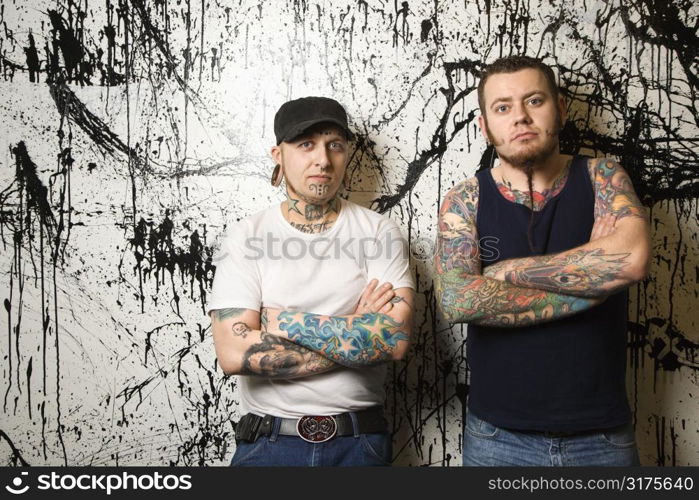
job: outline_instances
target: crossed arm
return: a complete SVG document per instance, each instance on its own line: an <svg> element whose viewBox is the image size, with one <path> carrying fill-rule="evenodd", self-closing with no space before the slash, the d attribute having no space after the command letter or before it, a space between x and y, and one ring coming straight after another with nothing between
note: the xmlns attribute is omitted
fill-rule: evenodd
<svg viewBox="0 0 699 500"><path fill-rule="evenodd" d="M325 372L341 366L360 367L402 358L408 351L411 333L413 296L413 289L403 288L390 291L391 307L382 307L389 296L385 288L377 289L376 293L363 294L363 298L371 297L380 312L367 312L373 308L360 305L354 315L330 316L265 308L260 312L247 309L224 309L211 311L212 326L217 359L223 371L228 375L236 374L255 375L271 378L296 378Z"/></svg>
<svg viewBox="0 0 699 500"><path fill-rule="evenodd" d="M651 252L648 227L644 210L633 189L629 176L618 163L605 159L591 160L589 169L594 180L595 198L595 219L599 220L605 217L613 219L614 229L608 234L578 247L561 253L502 261L486 269L485 275L519 286L584 297L599 297L611 294L644 279L647 275Z"/></svg>
<svg viewBox="0 0 699 500"><path fill-rule="evenodd" d="M218 364L226 375L240 374L245 375L255 375L271 378L296 378L324 372L334 369L338 366L328 359L307 349L277 337L261 329L260 320L260 312L248 309L229 308L211 311L212 329Z"/></svg>
<svg viewBox="0 0 699 500"><path fill-rule="evenodd" d="M476 178L464 182L448 194L440 211L437 253L435 257L436 291L440 305L447 319L452 323L465 322L492 326L513 327L548 321L578 313L600 303L611 293L644 278L650 254L647 228L642 208L634 193L627 175L617 164L604 160L593 162L590 168L594 171L596 197L595 216L599 222L593 230L593 241L569 251L556 254L504 261L490 267L482 274L476 221L478 186ZM610 216L617 218L615 226L598 237L594 236L599 227L609 223Z"/></svg>

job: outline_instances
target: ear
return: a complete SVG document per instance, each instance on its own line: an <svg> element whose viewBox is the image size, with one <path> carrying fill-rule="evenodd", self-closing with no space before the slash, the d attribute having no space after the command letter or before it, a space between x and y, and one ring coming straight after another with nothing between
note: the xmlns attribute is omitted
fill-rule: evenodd
<svg viewBox="0 0 699 500"><path fill-rule="evenodd" d="M282 157L281 146L279 145L278 145L271 147L270 154L275 164L280 165L282 164Z"/></svg>
<svg viewBox="0 0 699 500"><path fill-rule="evenodd" d="M283 157L280 146L275 146L271 148L270 154L276 165L273 171L270 181L273 186L277 187L280 185L283 178L283 172L282 161Z"/></svg>
<svg viewBox="0 0 699 500"><path fill-rule="evenodd" d="M567 108L565 98L561 95L559 95L558 100L558 107L559 115L561 119L561 126L565 125L565 124L567 120Z"/></svg>
<svg viewBox="0 0 699 500"><path fill-rule="evenodd" d="M482 115L481 114L478 118L478 122L481 133L487 143L489 143L489 140L488 135L486 131L487 127L486 118Z"/></svg>

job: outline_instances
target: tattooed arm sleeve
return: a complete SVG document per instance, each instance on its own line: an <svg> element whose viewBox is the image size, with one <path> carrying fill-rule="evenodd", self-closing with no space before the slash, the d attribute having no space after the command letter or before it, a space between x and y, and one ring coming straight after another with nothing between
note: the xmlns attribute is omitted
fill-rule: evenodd
<svg viewBox="0 0 699 500"><path fill-rule="evenodd" d="M403 300L393 300L393 306L387 314L371 313L334 316L270 309L263 309L263 324L268 332L283 340L290 341L312 350L341 365L355 368L377 364L385 361L402 359L409 349L410 341L414 293L411 288L397 288L394 293Z"/></svg>
<svg viewBox="0 0 699 500"><path fill-rule="evenodd" d="M302 346L271 334L260 328L260 312L247 309L230 308L211 311L213 336L218 362L226 376L235 374L260 376L268 378L291 379L325 372L340 366L329 359Z"/></svg>
<svg viewBox="0 0 699 500"><path fill-rule="evenodd" d="M611 234L591 241L581 246L561 253L503 261L486 269L485 275L519 286L585 297L598 297L613 293L645 278L650 260L650 243L645 212L633 189L629 176L618 163L605 159L591 160L589 169L594 180L595 198L595 219L610 214L617 219Z"/></svg>
<svg viewBox="0 0 699 500"><path fill-rule="evenodd" d="M440 211L437 244L437 251L435 255L435 285L438 302L447 319L452 323L463 322L502 327L515 327L548 321L577 313L601 302L604 299L591 299L515 286L500 280L482 276L479 243L476 225L478 186L477 179L472 178L457 186L448 193Z"/></svg>

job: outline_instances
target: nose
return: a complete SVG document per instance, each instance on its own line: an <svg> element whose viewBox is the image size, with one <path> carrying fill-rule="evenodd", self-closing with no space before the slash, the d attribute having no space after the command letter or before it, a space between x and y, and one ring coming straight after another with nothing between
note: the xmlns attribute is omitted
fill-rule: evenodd
<svg viewBox="0 0 699 500"><path fill-rule="evenodd" d="M515 124L528 123L532 122L528 113L526 107L521 103L519 104L514 104L513 112L513 117L515 121Z"/></svg>
<svg viewBox="0 0 699 500"><path fill-rule="evenodd" d="M328 153L326 147L318 147L316 151L316 155L314 159L317 166L320 167L321 171L325 170L330 167L331 163L330 162Z"/></svg>

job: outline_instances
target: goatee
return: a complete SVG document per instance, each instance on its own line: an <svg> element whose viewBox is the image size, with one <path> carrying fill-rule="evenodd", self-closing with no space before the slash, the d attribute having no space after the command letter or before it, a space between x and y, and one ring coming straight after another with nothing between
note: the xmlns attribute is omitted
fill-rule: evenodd
<svg viewBox="0 0 699 500"><path fill-rule="evenodd" d="M503 161L517 168L522 170L526 173L530 174L536 164L544 163L548 158L556 152L559 145L558 137L562 127L561 117L557 115L553 130L545 130L545 135L548 140L540 147L524 148L524 150L516 154L508 155L502 153L497 149L498 144L486 126L486 133L490 141L495 147L498 157Z"/></svg>

